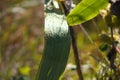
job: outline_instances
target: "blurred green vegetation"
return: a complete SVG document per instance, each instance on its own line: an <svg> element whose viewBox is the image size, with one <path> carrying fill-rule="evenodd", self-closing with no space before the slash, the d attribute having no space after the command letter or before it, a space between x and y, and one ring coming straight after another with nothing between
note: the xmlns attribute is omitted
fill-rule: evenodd
<svg viewBox="0 0 120 80"><path fill-rule="evenodd" d="M1 1L0 2L0 80L20 80L18 79L23 78L26 80L34 80L39 64L42 55L44 44L44 29L43 31L44 25L44 7L43 3L40 2L40 0L11 0L13 1L7 0L3 0ZM99 15L93 19L88 21L83 24L82 25L89 35L93 43L91 43L91 42L85 34L83 30L78 26L74 27L74 29L76 33L77 44L79 51L80 58L82 66L81 66L83 73L84 79L87 80L96 80L97 77L101 80L105 79L104 78L104 76L108 77L112 75L115 77L111 70L110 71L109 62L106 57L106 56L108 52L107 51L102 51L98 48L102 45L102 50L104 47L103 43L107 44L111 44L109 37L110 37L110 33L109 28L105 20L105 19L101 16L105 14L103 12L102 15ZM78 80L76 69L74 69L75 64L74 57L72 49L69 57L68 64L69 66L70 64L71 68L67 67L66 69L63 75L63 80L70 80L68 79L74 80ZM120 69L120 65L119 56L117 53L117 59L116 57L115 64L117 65L118 71L116 72L116 76L118 74L119 76ZM120 37L118 33L118 28L115 28L114 35L115 40L118 41L120 40Z"/></svg>
<svg viewBox="0 0 120 80"><path fill-rule="evenodd" d="M11 0L13 1L7 0L4 0L0 1L0 80L12 80L17 79L21 76L27 79L24 80L34 80L35 75L37 71L39 62L41 58L41 54L43 51L44 40L43 42L44 34L43 29L44 23L44 14L43 12L44 8L43 4L44 5L40 0Z"/></svg>

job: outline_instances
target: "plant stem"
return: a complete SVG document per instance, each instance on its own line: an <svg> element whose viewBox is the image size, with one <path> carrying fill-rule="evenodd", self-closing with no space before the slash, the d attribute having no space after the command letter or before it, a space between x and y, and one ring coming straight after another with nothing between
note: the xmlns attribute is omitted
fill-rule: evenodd
<svg viewBox="0 0 120 80"><path fill-rule="evenodd" d="M111 69L114 69L112 70L116 71L116 67L114 63L116 56L116 49L114 43L113 30L113 26L110 27L111 33L112 44L112 48L110 53L108 54L112 54L108 57L110 57L110 61Z"/></svg>
<svg viewBox="0 0 120 80"><path fill-rule="evenodd" d="M78 50L76 42L75 33L73 27L70 27L70 32L72 40L72 45L74 53L75 60L77 67L77 71L79 78L79 80L84 80L83 77L81 69L81 64L80 63Z"/></svg>
<svg viewBox="0 0 120 80"><path fill-rule="evenodd" d="M79 26L83 32L88 38L92 45L93 44L95 43L93 41L87 32L82 25L79 25Z"/></svg>
<svg viewBox="0 0 120 80"><path fill-rule="evenodd" d="M93 24L96 28L98 35L100 33L99 28L96 22L95 23L95 19L92 19L92 22Z"/></svg>
<svg viewBox="0 0 120 80"><path fill-rule="evenodd" d="M72 26L69 26L71 38L72 38L72 45L74 53L75 60L77 67L77 71L79 79L80 80L84 80L83 77L81 69L80 65L81 67L79 56L77 45L76 41L75 34L74 30ZM61 1L62 7L64 10L64 14L67 16L70 11L70 9L69 11L66 7L66 5L63 1L62 3Z"/></svg>
<svg viewBox="0 0 120 80"><path fill-rule="evenodd" d="M114 42L113 31L113 27L112 26L110 27L111 33L111 37L112 43L112 47L116 47L114 46Z"/></svg>

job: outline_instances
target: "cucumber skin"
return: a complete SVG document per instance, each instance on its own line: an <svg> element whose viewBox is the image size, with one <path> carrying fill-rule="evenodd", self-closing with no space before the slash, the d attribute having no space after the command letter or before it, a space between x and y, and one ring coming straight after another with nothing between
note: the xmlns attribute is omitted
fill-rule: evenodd
<svg viewBox="0 0 120 80"><path fill-rule="evenodd" d="M54 26L56 25L51 26L51 24L48 28L48 24L46 27L45 25L45 44L44 51L41 62L40 63L40 64L36 80L59 80L60 77L63 72L64 72L67 62L70 50L71 39L69 30L68 26L59 26L61 25Z"/></svg>

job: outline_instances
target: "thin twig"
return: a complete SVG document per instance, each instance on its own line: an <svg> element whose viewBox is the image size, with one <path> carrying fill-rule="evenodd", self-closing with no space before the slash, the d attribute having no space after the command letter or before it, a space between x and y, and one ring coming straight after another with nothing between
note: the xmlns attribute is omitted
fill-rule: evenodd
<svg viewBox="0 0 120 80"><path fill-rule="evenodd" d="M83 77L81 67L79 56L78 50L76 42L75 33L72 26L71 28L70 26L70 32L72 40L72 45L74 53L75 60L77 67L77 72L79 76L79 80L84 80Z"/></svg>
<svg viewBox="0 0 120 80"><path fill-rule="evenodd" d="M99 28L94 19L92 19L93 25L95 26L98 33L99 34L100 33Z"/></svg>
<svg viewBox="0 0 120 80"><path fill-rule="evenodd" d="M113 31L113 27L112 26L110 27L111 33L111 37L112 43L112 47L116 47L114 46L114 42Z"/></svg>
<svg viewBox="0 0 120 80"><path fill-rule="evenodd" d="M115 48L119 55L120 55L120 51L119 47L116 46Z"/></svg>
<svg viewBox="0 0 120 80"><path fill-rule="evenodd" d="M77 67L77 71L79 78L79 80L84 80L83 77L81 67L79 56L77 45L76 38L75 39L75 34L74 30L72 26L69 26L70 30L70 34L72 39L72 45L74 53L75 60ZM61 2L62 6L64 10L64 14L67 16L70 10L67 9L65 5L67 5L63 2Z"/></svg>
<svg viewBox="0 0 120 80"><path fill-rule="evenodd" d="M83 32L87 37L91 43L92 44L94 44L93 40L91 38L87 32L81 24L79 26L82 30Z"/></svg>
<svg viewBox="0 0 120 80"><path fill-rule="evenodd" d="M111 36L112 44L112 48L109 54L108 53L109 56L111 68L115 71L116 71L116 65L115 67L114 63L116 56L116 49L114 43L113 30L113 26L110 27L111 32Z"/></svg>

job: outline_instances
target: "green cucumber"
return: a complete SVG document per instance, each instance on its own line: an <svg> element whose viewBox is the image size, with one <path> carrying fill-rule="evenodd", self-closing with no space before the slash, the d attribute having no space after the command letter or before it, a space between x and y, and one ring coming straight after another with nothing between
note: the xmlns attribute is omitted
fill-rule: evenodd
<svg viewBox="0 0 120 80"><path fill-rule="evenodd" d="M64 71L66 66L69 54L70 49L71 39L68 25L67 24L66 20L65 20L63 15L59 15L54 13L48 13L45 18L45 44L44 51L41 62L40 63L39 69L37 75L36 80L59 80L59 79L61 75Z"/></svg>

